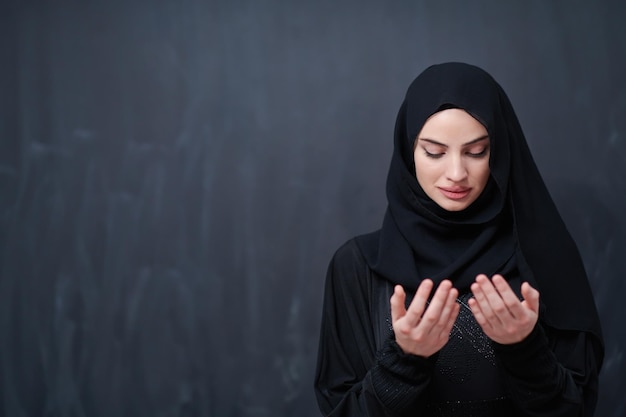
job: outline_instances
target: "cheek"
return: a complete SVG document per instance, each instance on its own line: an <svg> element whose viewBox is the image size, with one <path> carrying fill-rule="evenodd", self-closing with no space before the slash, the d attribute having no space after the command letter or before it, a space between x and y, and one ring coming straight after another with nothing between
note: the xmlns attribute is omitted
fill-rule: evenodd
<svg viewBox="0 0 626 417"><path fill-rule="evenodd" d="M415 170L415 175L420 186L424 189L428 188L432 183L436 182L440 174L440 170L438 165L432 161L428 160L419 159L414 162L416 163Z"/></svg>
<svg viewBox="0 0 626 417"><path fill-rule="evenodd" d="M490 175L490 170L489 166L488 161L484 163L483 163L476 167L476 177L479 183L484 187L486 184Z"/></svg>

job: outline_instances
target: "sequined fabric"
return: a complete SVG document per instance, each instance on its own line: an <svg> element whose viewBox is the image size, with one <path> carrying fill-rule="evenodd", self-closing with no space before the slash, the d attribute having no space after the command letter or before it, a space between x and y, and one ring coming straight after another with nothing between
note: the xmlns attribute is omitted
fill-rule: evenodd
<svg viewBox="0 0 626 417"><path fill-rule="evenodd" d="M511 405L506 397L489 400L471 401L451 401L435 403L429 403L427 409L428 417L448 417L452 416L459 417L507 417L512 415Z"/></svg>
<svg viewBox="0 0 626 417"><path fill-rule="evenodd" d="M478 416L482 417L501 416L503 412L511 412L510 405L505 396L501 381L491 340L485 335L473 316L468 304L471 294L464 294L457 299L461 306L459 315L451 332L449 341L439 353L434 368L429 406L430 415L437 416Z"/></svg>

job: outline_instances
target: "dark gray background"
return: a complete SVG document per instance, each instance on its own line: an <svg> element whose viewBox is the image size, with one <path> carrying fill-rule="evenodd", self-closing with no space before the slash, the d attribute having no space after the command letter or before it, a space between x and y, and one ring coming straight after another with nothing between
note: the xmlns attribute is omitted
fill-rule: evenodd
<svg viewBox="0 0 626 417"><path fill-rule="evenodd" d="M384 184L390 155L395 115L408 83L427 66L450 59L482 65L502 84L514 104L538 164L584 257L603 322L607 344L598 416L624 416L626 330L623 323L626 211L626 58L625 3L616 1L330 1L112 1L2 2L0 10L0 413L4 416L318 416L312 388L325 269L334 249L350 237L379 227L385 207Z"/></svg>

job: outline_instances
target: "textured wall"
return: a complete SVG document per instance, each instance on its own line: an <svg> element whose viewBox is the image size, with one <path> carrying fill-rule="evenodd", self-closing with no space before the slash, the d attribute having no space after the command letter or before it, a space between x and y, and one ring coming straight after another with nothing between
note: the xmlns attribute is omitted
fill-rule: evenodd
<svg viewBox="0 0 626 417"><path fill-rule="evenodd" d="M598 416L624 416L626 330L618 306L624 299L626 208L626 33L623 29L626 6L618 1L391 1L192 1L12 1L0 7L0 415L14 417L47 416L317 416L312 387L325 267L335 248L349 237L379 227L385 206L384 187L395 115L407 85L426 65L456 59L483 66L499 80L513 101L538 164L583 254L605 327L607 350Z"/></svg>

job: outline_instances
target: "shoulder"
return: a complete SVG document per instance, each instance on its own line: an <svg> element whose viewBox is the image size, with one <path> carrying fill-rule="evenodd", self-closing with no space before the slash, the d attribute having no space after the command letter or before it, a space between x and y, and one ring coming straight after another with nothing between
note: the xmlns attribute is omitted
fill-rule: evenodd
<svg viewBox="0 0 626 417"><path fill-rule="evenodd" d="M372 278L372 272L368 264L365 250L368 248L363 243L369 240L371 234L354 237L342 244L335 252L328 267L327 276L327 284L339 292L352 291L356 288L361 288L364 290L369 287L368 283Z"/></svg>
<svg viewBox="0 0 626 417"><path fill-rule="evenodd" d="M379 231L371 233L357 236L350 239L341 245L335 252L331 260L330 268L362 268L367 267L368 252L377 246Z"/></svg>
<svg viewBox="0 0 626 417"><path fill-rule="evenodd" d="M335 252L331 259L328 269L328 277L337 279L341 276L344 280L346 276L353 276L358 271L363 271L367 266L365 259L356 241L356 237L351 239L342 244Z"/></svg>

